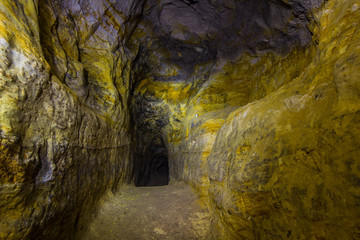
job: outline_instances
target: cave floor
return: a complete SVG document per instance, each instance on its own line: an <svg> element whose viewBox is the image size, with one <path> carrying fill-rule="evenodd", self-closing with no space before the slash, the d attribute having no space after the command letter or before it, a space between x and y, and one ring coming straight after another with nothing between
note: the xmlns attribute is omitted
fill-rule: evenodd
<svg viewBox="0 0 360 240"><path fill-rule="evenodd" d="M82 240L95 239L100 239L104 240L117 239L131 240L168 239L174 240L179 239L205 239L209 230L210 224L210 216L205 208L201 206L200 202L196 194L191 187L186 184L178 182L171 182L169 185L156 187L145 187L125 186L120 189L118 193L104 201L97 211L92 214L92 219L89 225L80 235Z"/></svg>

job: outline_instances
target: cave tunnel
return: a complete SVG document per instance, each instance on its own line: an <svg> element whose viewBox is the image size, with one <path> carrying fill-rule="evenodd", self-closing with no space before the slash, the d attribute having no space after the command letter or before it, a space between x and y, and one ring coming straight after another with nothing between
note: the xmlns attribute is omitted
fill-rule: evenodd
<svg viewBox="0 0 360 240"><path fill-rule="evenodd" d="M147 167L145 167L145 170L139 174L136 183L135 181L136 186L140 187L143 186L161 186L168 185L169 181L169 165L167 156L163 154L159 154L161 155L156 155L151 158Z"/></svg>
<svg viewBox="0 0 360 240"><path fill-rule="evenodd" d="M0 0L0 240L75 239L83 229L89 230L85 240L122 239L128 240L151 239L211 239L215 240L266 239L360 239L360 1L353 0L33 0Z"/></svg>

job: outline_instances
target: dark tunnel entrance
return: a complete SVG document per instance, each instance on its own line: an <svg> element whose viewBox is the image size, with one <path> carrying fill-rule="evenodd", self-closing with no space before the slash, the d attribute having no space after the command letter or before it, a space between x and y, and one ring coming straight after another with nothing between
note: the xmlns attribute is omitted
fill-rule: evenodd
<svg viewBox="0 0 360 240"><path fill-rule="evenodd" d="M149 164L145 168L142 173L139 173L137 181L135 182L136 186L140 187L141 186L161 186L168 185L169 183L169 170L168 157L163 154L159 154L161 155L156 155L152 157Z"/></svg>

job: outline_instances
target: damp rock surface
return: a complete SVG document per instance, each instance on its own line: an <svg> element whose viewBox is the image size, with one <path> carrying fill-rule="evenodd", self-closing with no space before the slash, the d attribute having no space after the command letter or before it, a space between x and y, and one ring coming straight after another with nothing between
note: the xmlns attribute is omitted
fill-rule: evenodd
<svg viewBox="0 0 360 240"><path fill-rule="evenodd" d="M209 213L201 203L197 195L189 185L178 182L171 182L169 185L157 187L137 187L130 185L122 187L122 190L107 198L91 216L90 224L87 228L79 233L78 239L83 240L91 239L96 240L114 240L119 239L134 240L163 239L173 240L188 239L208 239L209 228L211 219Z"/></svg>

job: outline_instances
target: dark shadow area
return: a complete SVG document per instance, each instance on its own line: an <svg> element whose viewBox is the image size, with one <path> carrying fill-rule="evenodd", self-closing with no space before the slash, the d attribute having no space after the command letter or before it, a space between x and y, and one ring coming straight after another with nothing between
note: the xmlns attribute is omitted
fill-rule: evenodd
<svg viewBox="0 0 360 240"><path fill-rule="evenodd" d="M168 185L169 181L169 169L168 160L167 156L163 155L155 155L151 160L149 165L145 168L143 172L138 175L138 181L135 182L136 186L161 186Z"/></svg>

